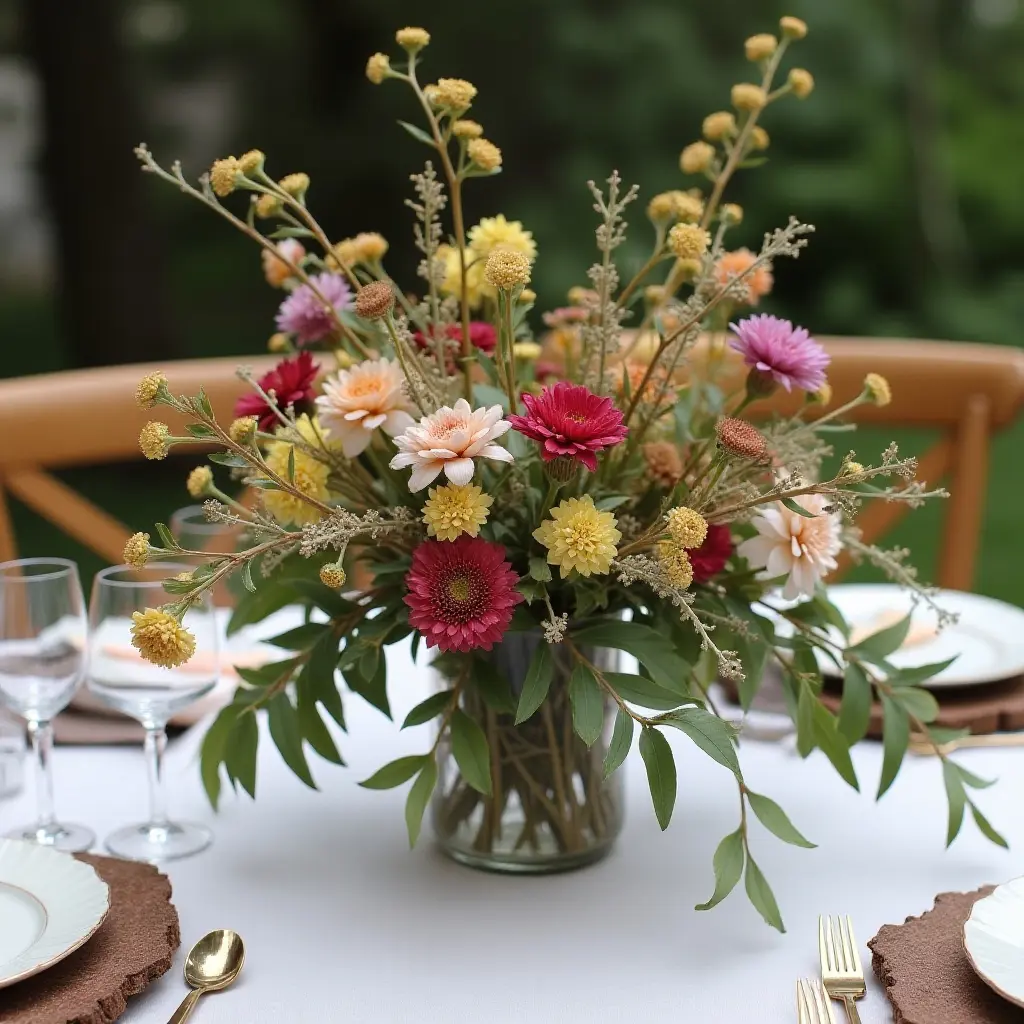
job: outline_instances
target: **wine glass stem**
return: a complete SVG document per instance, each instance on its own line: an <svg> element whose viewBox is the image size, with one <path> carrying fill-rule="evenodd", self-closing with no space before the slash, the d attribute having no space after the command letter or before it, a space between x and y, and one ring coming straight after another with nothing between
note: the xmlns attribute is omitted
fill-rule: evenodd
<svg viewBox="0 0 1024 1024"><path fill-rule="evenodd" d="M54 810L52 767L53 733L51 721L30 720L26 723L33 753L37 808L37 823L40 828L53 825L56 821Z"/></svg>
<svg viewBox="0 0 1024 1024"><path fill-rule="evenodd" d="M156 727L147 727L145 734L144 748L147 764L150 807L150 825L161 826L168 824L164 781L164 755L167 739L165 728L161 725Z"/></svg>

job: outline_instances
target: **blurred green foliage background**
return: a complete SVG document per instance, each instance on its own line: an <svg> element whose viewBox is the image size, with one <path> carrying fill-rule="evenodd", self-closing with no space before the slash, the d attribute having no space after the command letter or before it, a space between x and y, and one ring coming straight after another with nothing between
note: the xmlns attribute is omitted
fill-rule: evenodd
<svg viewBox="0 0 1024 1024"><path fill-rule="evenodd" d="M472 112L505 154L504 173L469 189L469 219L501 212L532 229L540 247L535 282L542 306L558 305L592 262L594 217L585 183L616 169L643 194L695 184L678 171L679 150L697 137L704 114L727 105L729 85L757 74L743 59L744 36L774 29L781 13L807 20L811 34L790 52L818 81L810 99L778 103L764 118L772 140L767 165L741 174L729 196L748 212L739 240L756 248L763 233L795 214L818 229L801 261L776 267L776 290L764 307L824 334L931 337L1019 345L1024 314L1024 219L1020 171L1024 150L1024 6L1020 0L797 0L783 4L770 0L514 0L357 3L340 0L96 0L72 10L60 0L5 0L0 7L0 43L5 54L69 100L65 127L96 146L55 147L60 121L41 124L40 148L32 158L51 209L57 276L26 280L8 256L0 291L1 376L39 372L88 363L262 351L279 297L263 284L256 248L207 211L135 170L130 145L144 137L164 164L179 155L193 178L217 156L261 147L274 174L305 169L313 180L309 203L334 237L378 229L391 241L388 267L399 280L411 280L416 260L405 198L427 152L394 124L416 114L409 92L397 82L371 86L362 73L369 53L394 50L393 31L403 24L422 24L432 32L423 75L468 77L481 91ZM1024 553L1016 529L1024 502L1019 476L1020 427L997 441L979 589L1019 602ZM118 493L119 471L94 474L84 484L133 525L144 525L143 506L177 504L178 475L131 470L147 493ZM896 540L913 543L926 570L932 558L938 511L917 514ZM651 235L638 202L621 263L626 274L645 258ZM15 523L24 547L59 543L20 514ZM60 259L62 239L78 217L75 257ZM889 439L871 435L856 442L863 457L875 453ZM94 296L91 311L73 296Z"/></svg>

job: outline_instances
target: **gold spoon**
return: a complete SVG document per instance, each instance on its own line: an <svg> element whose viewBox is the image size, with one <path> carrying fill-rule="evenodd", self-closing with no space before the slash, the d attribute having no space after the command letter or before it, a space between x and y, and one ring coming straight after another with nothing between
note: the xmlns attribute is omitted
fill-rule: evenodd
<svg viewBox="0 0 1024 1024"><path fill-rule="evenodd" d="M213 930L199 940L191 949L184 964L184 978L192 988L167 1024L183 1024L187 1020L199 999L204 993L223 989L236 978L242 967L244 959L244 946L241 938L234 930Z"/></svg>

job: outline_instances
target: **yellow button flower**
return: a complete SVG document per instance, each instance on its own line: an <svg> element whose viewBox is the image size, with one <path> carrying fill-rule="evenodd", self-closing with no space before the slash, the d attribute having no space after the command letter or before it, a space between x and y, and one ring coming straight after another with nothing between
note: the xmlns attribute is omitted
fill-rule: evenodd
<svg viewBox="0 0 1024 1024"><path fill-rule="evenodd" d="M561 578L565 578L574 569L584 576L607 573L617 552L616 546L621 537L616 520L611 512L597 510L591 496L585 495L581 498L569 498L550 510L551 518L544 521L533 533L534 538L548 550L547 563L559 566Z"/></svg>
<svg viewBox="0 0 1024 1024"><path fill-rule="evenodd" d="M427 526L428 534L441 540L454 541L463 533L473 537L477 536L481 527L486 521L493 499L490 495L483 493L480 487L474 484L460 485L448 484L428 490L428 499L422 510L424 522Z"/></svg>
<svg viewBox="0 0 1024 1024"><path fill-rule="evenodd" d="M194 653L196 644L194 636L171 614L160 609L147 608L142 612L137 611L132 614L131 642L145 660L161 667L174 668L188 661Z"/></svg>

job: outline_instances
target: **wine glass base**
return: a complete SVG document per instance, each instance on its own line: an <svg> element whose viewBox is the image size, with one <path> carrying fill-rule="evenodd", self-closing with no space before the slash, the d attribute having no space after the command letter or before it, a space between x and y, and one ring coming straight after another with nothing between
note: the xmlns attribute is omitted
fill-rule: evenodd
<svg viewBox="0 0 1024 1024"><path fill-rule="evenodd" d="M178 823L169 822L162 824L145 823L124 828L109 835L105 841L106 848L115 855L126 859L149 862L158 862L184 858L200 852L209 846L213 839L212 832L204 826L192 823Z"/></svg>
<svg viewBox="0 0 1024 1024"><path fill-rule="evenodd" d="M85 826L68 823L53 822L45 825L31 825L7 833L8 838L38 843L40 845L49 846L64 852L74 853L87 851L95 844L95 834Z"/></svg>

